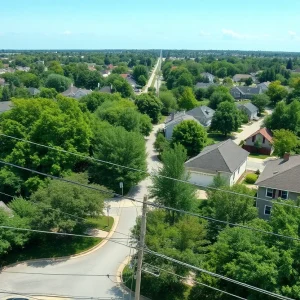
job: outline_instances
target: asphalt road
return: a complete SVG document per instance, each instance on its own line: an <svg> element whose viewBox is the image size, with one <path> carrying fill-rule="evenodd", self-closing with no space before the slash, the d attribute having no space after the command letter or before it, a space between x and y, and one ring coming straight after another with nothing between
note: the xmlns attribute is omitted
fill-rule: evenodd
<svg viewBox="0 0 300 300"><path fill-rule="evenodd" d="M160 67L160 62L161 58L159 57L151 75L147 83L147 84L144 89L143 93L147 93L148 92L148 88L151 87L151 84L154 78L155 75L156 77L156 72L157 72L159 65ZM155 85L154 85L155 87L157 86Z"/></svg>
<svg viewBox="0 0 300 300"><path fill-rule="evenodd" d="M50 294L80 296L97 297L107 297L107 299L113 299L121 297L123 299L130 299L129 295L123 296L123 292L115 282L117 276L93 276L109 274L116 275L119 266L130 253L130 248L122 245L111 242L107 242L103 247L88 255L77 258L54 262L47 260L41 262L25 263L6 269L5 272L0 273L0 289L21 293ZM116 231L120 233L113 233L112 239L118 242L126 245L128 242L128 235L135 222L137 215L141 213L141 204L134 205L128 200L124 200L120 202L111 202L112 208L109 215L115 216L119 216L119 221ZM153 147L155 139L155 132L163 125L156 125L151 134L146 140L148 170L151 171L159 166ZM130 195L142 200L144 195L148 192L148 188L151 184L151 179L148 178L143 181L130 192ZM71 274L69 275L46 275L50 273L53 274ZM38 274L27 274L25 273L40 273ZM20 272L18 273L8 273L10 272Z"/></svg>

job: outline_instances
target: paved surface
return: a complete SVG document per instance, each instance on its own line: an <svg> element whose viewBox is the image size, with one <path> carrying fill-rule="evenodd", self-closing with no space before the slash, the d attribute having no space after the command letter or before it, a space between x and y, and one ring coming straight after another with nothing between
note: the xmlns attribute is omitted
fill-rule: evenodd
<svg viewBox="0 0 300 300"><path fill-rule="evenodd" d="M115 232L112 237L112 241L107 243L101 248L88 255L77 258L54 262L50 260L20 264L14 267L9 268L0 273L0 289L11 291L18 293L51 294L80 296L97 297L107 297L107 299L115 299L115 297L121 297L122 299L130 299L129 295L125 294L123 298L123 292L115 282L117 277L115 275L120 265L130 253L130 248L123 246L128 244L128 235L135 223L136 218L141 212L141 204L134 205L128 200L124 200L119 202L111 200L110 203L112 207L110 211L110 216L119 216L119 222ZM156 125L151 134L146 140L148 169L150 171L157 169L159 163L157 159L153 148L153 144L155 140L155 132L164 125ZM142 201L144 194L148 193L148 188L151 184L151 180L148 178L143 181L131 191L130 195ZM63 275L49 275L49 273L54 274L65 274ZM102 275L111 274L110 278ZM38 274L27 274L29 273L40 273ZM78 274L72 276L67 274ZM92 276L97 274L103 276ZM20 272L18 273L8 273L10 272Z"/></svg>
<svg viewBox="0 0 300 300"><path fill-rule="evenodd" d="M142 93L146 93L148 92L148 88L151 87L151 84L154 78L155 75L156 77L156 73L161 63L161 58L159 57L155 66L147 83L147 84L144 89ZM157 86L155 85L154 85L155 87Z"/></svg>

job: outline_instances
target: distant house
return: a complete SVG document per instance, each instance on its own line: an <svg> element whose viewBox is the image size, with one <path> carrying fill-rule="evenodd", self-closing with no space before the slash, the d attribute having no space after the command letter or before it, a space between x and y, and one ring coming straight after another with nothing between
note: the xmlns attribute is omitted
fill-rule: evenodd
<svg viewBox="0 0 300 300"><path fill-rule="evenodd" d="M107 67L107 69L111 70L115 68L112 64L109 64Z"/></svg>
<svg viewBox="0 0 300 300"><path fill-rule="evenodd" d="M289 154L285 154L284 158L277 159L268 161L264 170L259 177L255 184L258 186L257 198L256 205L258 208L260 218L268 219L271 214L272 204L271 200L279 198L286 199L296 200L300 195L300 186L299 182L300 174L300 155L290 156Z"/></svg>
<svg viewBox="0 0 300 300"><path fill-rule="evenodd" d="M185 163L186 170L190 173L190 177L189 181L192 183L198 184L202 186L208 186L212 184L215 176L219 175L227 180L227 184L231 186L237 182L241 176L246 170L247 158L249 154L248 152L237 145L230 139L226 140L226 141L205 147L197 156L192 158Z"/></svg>
<svg viewBox="0 0 300 300"><path fill-rule="evenodd" d="M100 72L103 77L107 77L112 73L108 70L104 70L100 71Z"/></svg>
<svg viewBox="0 0 300 300"><path fill-rule="evenodd" d="M135 81L133 77L129 74L120 74L120 76L126 80L132 87L134 90L138 85L136 81Z"/></svg>
<svg viewBox="0 0 300 300"><path fill-rule="evenodd" d="M71 85L67 90L60 94L64 95L62 96L71 97L77 99L81 98L82 97L91 93L92 93L92 90L88 90L75 87L76 86Z"/></svg>
<svg viewBox="0 0 300 300"><path fill-rule="evenodd" d="M200 122L192 116L189 115L184 112L178 112L180 113L173 114L166 120L165 124L165 128L164 130L166 139L169 140L172 138L173 131L174 127L180 123L185 120L193 120L198 123L200 124Z"/></svg>
<svg viewBox="0 0 300 300"><path fill-rule="evenodd" d="M265 82L264 82L257 84L257 87L260 87L262 91L262 92L266 92L268 90L270 83L269 81Z"/></svg>
<svg viewBox="0 0 300 300"><path fill-rule="evenodd" d="M243 81L247 79L252 78L253 77L249 74L238 74L234 75L232 79L234 82L238 82Z"/></svg>
<svg viewBox="0 0 300 300"><path fill-rule="evenodd" d="M207 127L211 125L211 123L213 116L215 112L214 110L206 106L200 106L186 112L186 114L192 116L197 120L205 127Z"/></svg>
<svg viewBox="0 0 300 300"><path fill-rule="evenodd" d="M273 140L271 131L265 127L260 129L251 135L245 140L245 145L244 143L243 148L251 153L258 153L267 155L271 155L274 149L273 148ZM261 148L259 148L255 147L255 142L257 142L258 141L262 142L261 143Z"/></svg>
<svg viewBox="0 0 300 300"><path fill-rule="evenodd" d="M249 102L250 103L245 103L243 104L237 103L237 108L242 111L246 113L248 117L249 120L257 119L258 109L256 106Z"/></svg>
<svg viewBox="0 0 300 300"><path fill-rule="evenodd" d="M213 83L214 81L215 76L210 73L206 72L199 74L203 77L207 78L209 82L209 83Z"/></svg>
<svg viewBox="0 0 300 300"><path fill-rule="evenodd" d="M25 72L29 72L30 71L30 67L28 67L16 66L16 70Z"/></svg>
<svg viewBox="0 0 300 300"><path fill-rule="evenodd" d="M29 91L29 92L31 96L35 96L39 94L40 92L40 90L32 87L30 87L26 89Z"/></svg>
<svg viewBox="0 0 300 300"><path fill-rule="evenodd" d="M195 85L195 89L203 88L207 88L211 86L215 86L217 84L211 83L207 83L199 82Z"/></svg>
<svg viewBox="0 0 300 300"><path fill-rule="evenodd" d="M103 87L98 91L103 93L107 93L111 94L112 92L112 87L110 86L105 86Z"/></svg>
<svg viewBox="0 0 300 300"><path fill-rule="evenodd" d="M0 114L7 111L11 109L12 106L12 102L10 101L1 101L0 104Z"/></svg>
<svg viewBox="0 0 300 300"><path fill-rule="evenodd" d="M256 95L260 94L263 92L261 87L257 87L239 86L235 86L237 87L233 87L230 91L231 95L237 100L246 99L251 99Z"/></svg>

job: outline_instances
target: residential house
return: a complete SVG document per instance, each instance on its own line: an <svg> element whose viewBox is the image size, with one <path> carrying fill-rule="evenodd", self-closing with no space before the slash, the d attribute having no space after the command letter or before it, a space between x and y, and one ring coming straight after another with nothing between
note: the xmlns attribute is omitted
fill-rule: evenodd
<svg viewBox="0 0 300 300"><path fill-rule="evenodd" d="M253 77L249 74L237 74L233 76L232 80L235 82L246 81L244 80L248 79Z"/></svg>
<svg viewBox="0 0 300 300"><path fill-rule="evenodd" d="M206 106L199 106L195 108L186 112L186 114L192 116L197 120L205 127L207 127L211 125L211 123L213 116L215 112L214 110Z"/></svg>
<svg viewBox="0 0 300 300"><path fill-rule="evenodd" d="M72 84L67 90L60 94L64 95L62 96L71 97L77 99L81 98L82 97L91 93L92 93L92 90L88 90L79 88L76 87Z"/></svg>
<svg viewBox="0 0 300 300"><path fill-rule="evenodd" d="M0 114L7 111L11 109L12 103L11 101L0 101Z"/></svg>
<svg viewBox="0 0 300 300"><path fill-rule="evenodd" d="M259 187L258 188L256 206L258 207L259 217L265 219L269 218L271 214L272 204L272 200L279 198L283 199L287 199L296 200L300 195L300 155L289 156L289 154L285 154L283 158L268 161L264 170L260 175L258 179L255 184Z"/></svg>
<svg viewBox="0 0 300 300"><path fill-rule="evenodd" d="M274 149L273 146L273 140L271 131L265 127L260 129L251 135L246 139L245 139L243 147L244 149L251 153L258 153L267 155L271 155L272 154ZM261 145L260 149L255 146L257 141L259 141Z"/></svg>
<svg viewBox="0 0 300 300"><path fill-rule="evenodd" d="M200 122L192 116L189 115L184 112L178 112L180 113L173 114L166 120L165 125L164 131L166 139L169 140L172 138L173 131L174 127L180 123L185 120L193 120L198 123L200 124Z"/></svg>
<svg viewBox="0 0 300 300"><path fill-rule="evenodd" d="M98 91L103 93L107 93L111 94L112 92L112 87L110 86L105 86L103 87Z"/></svg>
<svg viewBox="0 0 300 300"><path fill-rule="evenodd" d="M211 83L207 83L199 82L195 85L195 89L203 88L207 88L211 86L215 86L217 84Z"/></svg>
<svg viewBox="0 0 300 300"><path fill-rule="evenodd" d="M203 186L208 186L212 184L215 176L220 176L226 179L227 184L231 186L236 183L246 170L248 152L237 145L230 139L213 145L205 147L197 156L192 158L185 163L185 168L190 174L189 182Z"/></svg>
<svg viewBox="0 0 300 300"><path fill-rule="evenodd" d="M30 87L26 89L29 91L29 92L31 96L35 96L39 94L40 92L40 90L36 88Z"/></svg>
<svg viewBox="0 0 300 300"><path fill-rule="evenodd" d="M237 87L233 87L230 91L231 95L237 100L246 99L251 99L256 95L260 94L263 92L261 87L257 87L239 86L235 86Z"/></svg>
<svg viewBox="0 0 300 300"><path fill-rule="evenodd" d="M28 67L16 66L16 70L26 72L30 71L30 67Z"/></svg>
<svg viewBox="0 0 300 300"><path fill-rule="evenodd" d="M203 77L206 77L208 79L209 83L213 83L214 81L215 76L210 73L206 72L199 74Z"/></svg>
<svg viewBox="0 0 300 300"><path fill-rule="evenodd" d="M100 72L103 77L107 77L112 73L108 70L104 70L100 71Z"/></svg>
<svg viewBox="0 0 300 300"><path fill-rule="evenodd" d="M268 90L270 83L269 81L265 82L264 82L257 84L257 87L260 87L262 91L262 92L266 92Z"/></svg>
<svg viewBox="0 0 300 300"><path fill-rule="evenodd" d="M129 74L120 74L120 76L126 80L134 90L138 85L136 81L135 81L133 77Z"/></svg>
<svg viewBox="0 0 300 300"><path fill-rule="evenodd" d="M258 109L256 106L249 102L247 103L242 103L244 104L237 103L236 105L238 109L246 113L248 117L249 120L252 120L257 119L257 115L259 110Z"/></svg>

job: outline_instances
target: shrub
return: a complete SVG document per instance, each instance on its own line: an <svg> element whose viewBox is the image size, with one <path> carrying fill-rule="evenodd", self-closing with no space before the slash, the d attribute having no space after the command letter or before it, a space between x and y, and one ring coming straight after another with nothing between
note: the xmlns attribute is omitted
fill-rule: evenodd
<svg viewBox="0 0 300 300"><path fill-rule="evenodd" d="M254 184L256 181L258 177L258 175L256 174L248 174L247 176L246 174L245 182L249 184Z"/></svg>

